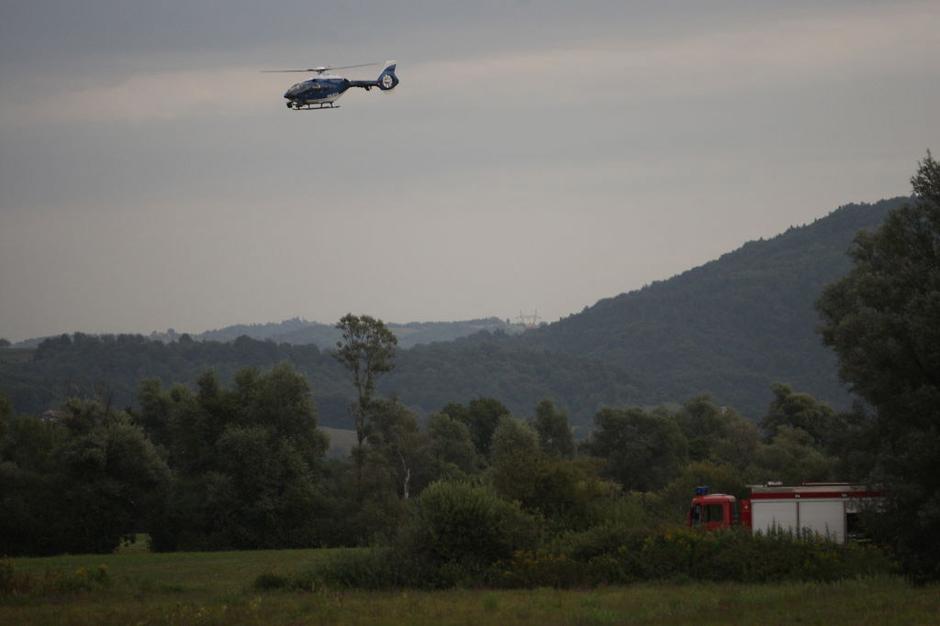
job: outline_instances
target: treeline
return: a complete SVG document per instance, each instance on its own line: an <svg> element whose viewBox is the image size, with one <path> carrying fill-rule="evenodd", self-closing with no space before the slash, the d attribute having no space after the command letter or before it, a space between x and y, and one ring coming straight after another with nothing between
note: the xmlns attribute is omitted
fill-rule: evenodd
<svg viewBox="0 0 940 626"><path fill-rule="evenodd" d="M193 336L194 340L233 341L242 335L255 339L298 345L314 344L323 349L332 349L341 336L334 326L295 318L278 323L256 324L240 324L204 332ZM491 318L446 322L413 322L404 324L388 323L388 329L396 335L400 347L407 348L421 344L452 341L481 331L513 333L521 332L522 329L498 318ZM151 334L151 338L158 338L164 341L175 341L179 336L169 332L160 334Z"/></svg>
<svg viewBox="0 0 940 626"><path fill-rule="evenodd" d="M6 358L0 351L0 388L20 411L39 414L72 398L102 399L114 406L122 408L136 406L137 386L141 380L151 378L159 380L165 385L194 384L205 371L214 370L222 381L231 382L238 371L247 367L270 368L282 362L288 362L308 376L317 390L321 413L333 416L341 423L346 414L352 390L340 366L315 346L294 346L254 340L244 337L228 343L210 341L198 342L183 334L176 342L165 343L151 340L139 335L106 335L96 336L77 333L44 340L27 360Z"/></svg>
<svg viewBox="0 0 940 626"><path fill-rule="evenodd" d="M0 350L0 388L22 412L39 414L74 397L90 398L107 397L117 408L136 407L138 381L155 377L165 385L194 384L205 371L214 370L222 382L230 383L238 371L246 367L271 368L286 361L305 376L315 391L314 401L323 426L351 428L350 404L355 398L355 391L336 359L313 345L290 345L241 337L232 342L195 341L185 335L168 344L138 335L89 335L78 333L44 340L32 354ZM484 333L455 343L421 346L397 352L395 369L378 384L381 392L395 396L425 417L453 399L464 402L480 396L497 397L513 411L522 414L546 396L571 409L572 421L586 433L593 414L604 405L643 404L646 400L620 369L572 355L551 353L510 342L504 338Z"/></svg>
<svg viewBox="0 0 940 626"><path fill-rule="evenodd" d="M845 276L852 264L846 252L858 230L872 231L908 199L898 198L869 205L848 205L807 226L792 229L772 239L752 242L710 263L636 291L603 300L559 322L514 337L499 332L500 320L473 320L463 326L498 329L443 343L433 343L399 351L395 370L382 380L379 388L426 416L451 400L465 402L480 396L497 398L516 414L523 414L545 397L565 408L580 436L589 432L594 414L604 406L654 405L707 393L756 421L772 398L770 384L781 380L843 409L852 403L848 390L837 378L837 358L819 342L815 304L825 285ZM322 424L347 428L352 419L347 410L355 395L340 367L325 351L312 345L290 345L307 340L291 332L280 334L271 327L231 329L215 336L227 341L196 341L184 334L164 343L139 336L89 336L80 334L44 340L31 358L9 348L0 350L0 387L22 411L40 413L76 396L110 395L117 406L134 406L137 381L156 377L166 384L193 384L202 373L212 368L226 384L243 367L269 368L287 361L307 377L316 393L314 398ZM399 326L401 339L428 334L441 324ZM232 336L240 330L274 338L270 342ZM334 327L315 326L333 339L339 336ZM298 320L286 325L302 332L306 323Z"/></svg>
<svg viewBox="0 0 940 626"><path fill-rule="evenodd" d="M683 521L693 486L703 482L730 493L744 494L746 483L769 480L824 480L864 471L846 450L846 434L867 418L860 414L841 414L781 384L765 418L763 434L752 422L702 396L678 409L608 408L596 413L594 434L578 447L566 415L549 400L538 403L530 419L515 418L503 404L489 397L447 404L420 426L416 415L395 399L373 398L363 422L364 443L346 460L326 460L327 438L318 428L307 380L288 365L265 371L241 369L226 388L211 371L200 377L195 387L165 386L153 378L140 384L137 409L127 412L99 400L73 400L44 417L16 415L5 399L0 409L0 555L108 552L135 533L148 532L155 550L211 550L372 544L395 537L412 512L411 501L435 482L457 480L481 486L539 519L544 531L586 530L609 514L630 514L648 524Z"/></svg>

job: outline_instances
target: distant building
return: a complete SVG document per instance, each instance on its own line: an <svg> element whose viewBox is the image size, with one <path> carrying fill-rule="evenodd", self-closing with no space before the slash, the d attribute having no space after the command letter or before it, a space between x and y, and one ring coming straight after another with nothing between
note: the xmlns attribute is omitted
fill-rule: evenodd
<svg viewBox="0 0 940 626"><path fill-rule="evenodd" d="M57 409L50 409L40 414L40 419L45 422L55 422L60 421L68 417L68 413L64 411Z"/></svg>

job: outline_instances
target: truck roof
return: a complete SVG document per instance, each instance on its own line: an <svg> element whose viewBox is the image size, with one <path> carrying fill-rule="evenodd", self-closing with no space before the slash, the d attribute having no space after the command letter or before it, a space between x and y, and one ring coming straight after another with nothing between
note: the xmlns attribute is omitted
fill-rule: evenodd
<svg viewBox="0 0 940 626"><path fill-rule="evenodd" d="M704 495L698 495L693 497L693 502L703 503L704 504L720 502L732 501L736 500L735 496L722 493L711 493Z"/></svg>
<svg viewBox="0 0 940 626"><path fill-rule="evenodd" d="M813 498L845 498L878 497L883 494L865 485L846 483L808 483L800 486L766 485L749 485L752 499L780 499Z"/></svg>

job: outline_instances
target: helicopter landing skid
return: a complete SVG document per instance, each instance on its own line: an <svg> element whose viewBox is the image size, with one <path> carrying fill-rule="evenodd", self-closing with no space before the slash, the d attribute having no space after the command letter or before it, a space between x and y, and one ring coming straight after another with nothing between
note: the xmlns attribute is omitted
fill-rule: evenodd
<svg viewBox="0 0 940 626"><path fill-rule="evenodd" d="M309 110L307 111L317 110L341 108L340 105L334 105L330 104L328 105L320 105L316 107L311 105L297 106L292 107L294 111Z"/></svg>

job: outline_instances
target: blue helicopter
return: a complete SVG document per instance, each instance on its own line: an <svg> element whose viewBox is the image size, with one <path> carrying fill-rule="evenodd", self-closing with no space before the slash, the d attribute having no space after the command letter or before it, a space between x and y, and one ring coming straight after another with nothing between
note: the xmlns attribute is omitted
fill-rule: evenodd
<svg viewBox="0 0 940 626"><path fill-rule="evenodd" d="M353 87L358 87L370 91L374 86L385 92L392 90L400 83L395 73L396 65L395 61L387 61L384 69L376 80L352 80L328 73L333 70L338 70L379 65L375 63L357 65L328 67L316 67L303 69L263 70L267 72L295 72L316 73L313 78L295 84L288 89L284 96L287 100L286 107L295 110L313 110L339 108L333 104L344 92Z"/></svg>

